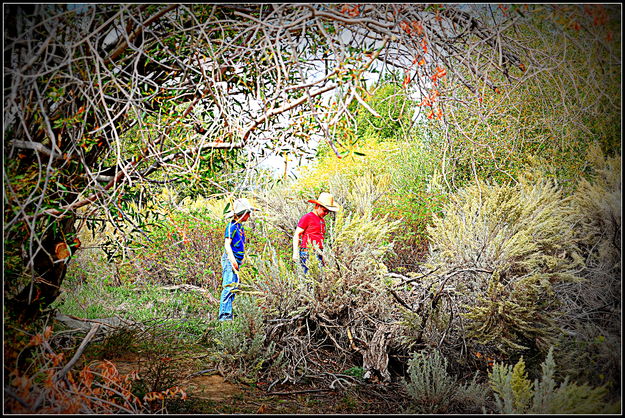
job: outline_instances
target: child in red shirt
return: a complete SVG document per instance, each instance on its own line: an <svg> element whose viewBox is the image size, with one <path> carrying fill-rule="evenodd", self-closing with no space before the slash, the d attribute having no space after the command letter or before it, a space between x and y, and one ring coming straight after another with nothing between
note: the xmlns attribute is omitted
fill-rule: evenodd
<svg viewBox="0 0 625 418"><path fill-rule="evenodd" d="M335 204L332 194L325 193L321 193L318 200L308 200L308 202L315 204L314 210L302 216L298 223L293 236L293 261L301 263L306 275L308 271L307 262L309 250L316 246L319 250L323 250L323 241L325 234L325 222L323 218L330 212L337 212L341 208ZM317 254L318 259L322 261L321 255Z"/></svg>

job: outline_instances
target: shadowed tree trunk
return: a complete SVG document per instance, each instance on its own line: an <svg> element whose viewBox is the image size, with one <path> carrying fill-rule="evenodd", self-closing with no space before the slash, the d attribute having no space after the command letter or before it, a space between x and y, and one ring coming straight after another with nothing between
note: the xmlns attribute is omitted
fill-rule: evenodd
<svg viewBox="0 0 625 418"><path fill-rule="evenodd" d="M16 314L19 321L30 321L39 316L41 312L57 299L60 294L62 285L67 269L67 264L70 258L70 254L65 237L75 232L75 217L68 217L59 223L61 231L57 233L51 230L47 232L38 250L32 259L32 268L35 279L15 296L7 301L7 305L10 314Z"/></svg>

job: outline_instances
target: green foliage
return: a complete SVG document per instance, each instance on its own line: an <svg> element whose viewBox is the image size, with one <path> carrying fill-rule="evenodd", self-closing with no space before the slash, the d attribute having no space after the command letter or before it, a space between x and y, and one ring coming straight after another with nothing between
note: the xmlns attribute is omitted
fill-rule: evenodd
<svg viewBox="0 0 625 418"><path fill-rule="evenodd" d="M378 142L383 142L387 141L394 142L398 142L409 136L410 129L415 106L414 102L407 97L406 90L402 89L399 85L386 81L371 94L366 102L370 107L376 111L379 117L374 115L360 104L358 104L355 114L355 136L359 139L374 140Z"/></svg>
<svg viewBox="0 0 625 418"><path fill-rule="evenodd" d="M529 405L533 391L533 384L527 377L523 356L513 367L497 363L493 365L492 372L489 373L490 385L493 390L498 397L504 400L504 410L513 410L522 411L526 410Z"/></svg>
<svg viewBox="0 0 625 418"><path fill-rule="evenodd" d="M352 367L344 371L344 375L345 374L362 379L365 373L365 370L361 367Z"/></svg>
<svg viewBox="0 0 625 418"><path fill-rule="evenodd" d="M477 412L484 405L486 400L483 389L477 382L477 373L470 382L463 384L459 382L457 378L448 374L447 369L447 361L437 350L430 353L420 352L414 352L408 364L409 381L405 383L408 393L414 402L409 408L411 413L427 413L436 414Z"/></svg>
<svg viewBox="0 0 625 418"><path fill-rule="evenodd" d="M172 290L163 289L158 284L146 283L137 284L129 283L114 284L96 279L76 279L70 271L64 294L52 305L64 314L90 319L99 319L113 317L118 317L134 323L141 323L148 324L157 322L160 329L175 331L179 336L194 340L203 334L207 320L211 314L217 312L218 308L210 302L208 298L200 292Z"/></svg>
<svg viewBox="0 0 625 418"><path fill-rule="evenodd" d="M212 359L224 374L234 376L248 383L254 383L267 369L279 367L281 362L281 356L276 355L275 343L267 340L265 325L261 311L253 296L242 294L235 299L236 308L233 321L215 321L213 326L207 330L204 336L205 341L211 352Z"/></svg>
<svg viewBox="0 0 625 418"><path fill-rule="evenodd" d="M489 375L489 383L495 394L496 405L499 413L512 414L585 414L614 413L620 410L620 403L610 404L605 401L607 391L605 387L593 388L587 385L578 385L574 383L569 383L568 377L558 385L554 378L556 366L553 356L553 348L550 348L545 360L542 364L542 377L532 382L526 377L523 359L521 358L514 367L498 363L493 366L493 370Z"/></svg>
<svg viewBox="0 0 625 418"><path fill-rule="evenodd" d="M401 233L395 236L395 244L392 265L406 268L410 271L416 270L418 262L426 255L429 240L427 228L431 224L432 218L441 210L445 197L440 182L440 177L437 173L437 161L433 152L428 147L424 134L419 131L419 136L416 140L401 147L390 155L386 164L391 180L388 192L380 199L376 208L376 213L387 215L392 219L401 221ZM416 134L416 129L412 131Z"/></svg>
<svg viewBox="0 0 625 418"><path fill-rule="evenodd" d="M99 281L98 278L92 279L85 279L91 275L87 270L86 276L73 276L75 271L70 271L66 286L66 290L54 303L52 307L57 308L64 314L90 319L94 319L106 317L114 315L117 302L111 294L109 285L105 280Z"/></svg>
<svg viewBox="0 0 625 418"><path fill-rule="evenodd" d="M593 12L585 5L570 5L551 12L548 6L536 6L519 21L520 25L502 36L513 36L533 49L542 51L536 61L530 60L523 63L544 67L545 71L534 72L528 68L523 70L529 77L522 83L513 82L503 74L495 75L492 81L496 89L480 89L465 93L457 92L456 98L463 104L447 108L445 114L445 130L439 130L433 137L437 144L435 148L441 151L439 160L445 180L450 189L460 188L477 179L503 181L519 178L531 164L539 167L566 186L587 174L587 153L596 141L605 155L618 156L621 152L621 78L618 58L621 39L612 39L611 31L620 31L618 12L603 10L605 21L600 24L596 20L590 26L599 33L585 38L590 32L583 30L570 30L572 25L589 18Z"/></svg>
<svg viewBox="0 0 625 418"><path fill-rule="evenodd" d="M227 221L216 213L221 209L221 202L209 204L199 197L196 202L187 198L178 205L174 196L173 207L161 206L161 221L155 223L131 245L133 251L132 262L128 265L126 274L138 280L164 284L191 284L211 289L217 289L221 282L221 270L220 259L223 252L223 231Z"/></svg>

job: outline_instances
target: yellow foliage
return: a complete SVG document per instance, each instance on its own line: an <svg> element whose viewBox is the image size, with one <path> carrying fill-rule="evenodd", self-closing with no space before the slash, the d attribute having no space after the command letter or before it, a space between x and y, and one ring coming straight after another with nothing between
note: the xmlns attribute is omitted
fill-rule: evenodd
<svg viewBox="0 0 625 418"><path fill-rule="evenodd" d="M514 397L513 405L517 410L522 411L526 410L531 400L533 388L532 382L527 378L527 374L525 370L525 363L522 356L519 361L514 365L512 372L511 385Z"/></svg>
<svg viewBox="0 0 625 418"><path fill-rule="evenodd" d="M522 357L514 367L503 364L495 363L492 370L488 375L490 388L496 393L496 403L499 413L508 414L587 414L616 413L620 408L620 401L612 404L607 401L607 390L605 386L594 388L585 384L570 383L567 376L559 386L554 378L556 366L553 356L553 347L551 347L542 365L542 376L533 383L526 377L524 361Z"/></svg>
<svg viewBox="0 0 625 418"><path fill-rule="evenodd" d="M490 270L498 270L502 273L526 274L539 270L551 270L560 271L572 268L570 259L576 249L573 243L573 231L566 202L556 185L547 181L529 182L521 180L518 185L506 186L490 185L481 181L452 196L441 217L437 218L429 230L433 250L438 253L439 261L456 266L468 266Z"/></svg>
<svg viewBox="0 0 625 418"><path fill-rule="evenodd" d="M382 174L386 172L387 168L386 162L391 155L399 150L397 143L383 142L378 143L367 143L357 149L349 150L365 154L365 156L361 156L351 153L345 157L339 158L333 153L322 159L315 165L301 168L301 176L296 182L294 187L301 190L316 190L328 185L332 177L338 174L341 174L351 179L358 177L366 173L377 174Z"/></svg>
<svg viewBox="0 0 625 418"><path fill-rule="evenodd" d="M595 173L592 180L583 179L579 181L577 189L573 195L571 204L575 208L574 215L574 221L577 226L576 231L576 238L584 245L595 250L590 256L597 260L614 264L619 263L620 257L620 246L616 245L617 238L621 230L622 215L621 192L621 157L605 158L596 144L589 152L588 156Z"/></svg>
<svg viewBox="0 0 625 418"><path fill-rule="evenodd" d="M470 335L479 341L496 344L504 351L528 348L528 344L545 347L556 330L554 309L557 304L553 289L553 284L580 279L577 275L583 261L576 246L570 203L555 183L545 180L521 180L517 185L497 185L478 182L453 195L443 211L443 216L437 218L429 230L431 239L431 264L450 270L480 270L469 277L458 275L456 280L472 289L468 296L463 315L471 321L466 325Z"/></svg>

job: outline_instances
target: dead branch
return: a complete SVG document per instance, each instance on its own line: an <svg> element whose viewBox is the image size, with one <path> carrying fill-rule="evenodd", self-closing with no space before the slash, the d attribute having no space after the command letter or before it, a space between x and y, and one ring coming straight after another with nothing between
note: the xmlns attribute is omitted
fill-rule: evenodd
<svg viewBox="0 0 625 418"><path fill-rule="evenodd" d="M279 396L307 393L323 392L330 391L334 391L337 389L325 388L321 388L319 389L299 390L295 391L281 392L269 392L266 394L271 395L281 395Z"/></svg>
<svg viewBox="0 0 625 418"><path fill-rule="evenodd" d="M55 375L54 379L55 383L64 378L67 373L74 365L78 360L82 354L82 353L97 332L100 326L99 324L93 324L90 330L83 340L79 347L70 361Z"/></svg>
<svg viewBox="0 0 625 418"><path fill-rule="evenodd" d="M183 284L179 285L163 286L158 288L164 290L180 290L190 292L194 291L202 293L210 299L212 303L220 302L212 296L210 290L197 286L189 284Z"/></svg>

